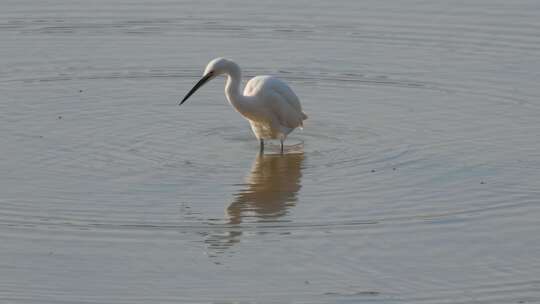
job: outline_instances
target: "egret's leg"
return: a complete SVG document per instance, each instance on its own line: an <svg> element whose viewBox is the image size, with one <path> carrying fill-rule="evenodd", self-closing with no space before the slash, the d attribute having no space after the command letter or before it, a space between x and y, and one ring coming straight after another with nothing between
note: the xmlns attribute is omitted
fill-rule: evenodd
<svg viewBox="0 0 540 304"><path fill-rule="evenodd" d="M281 154L283 154L284 150L284 139L282 138L280 139L281 147Z"/></svg>
<svg viewBox="0 0 540 304"><path fill-rule="evenodd" d="M264 151L264 141L261 137L260 142L260 153L262 154Z"/></svg>

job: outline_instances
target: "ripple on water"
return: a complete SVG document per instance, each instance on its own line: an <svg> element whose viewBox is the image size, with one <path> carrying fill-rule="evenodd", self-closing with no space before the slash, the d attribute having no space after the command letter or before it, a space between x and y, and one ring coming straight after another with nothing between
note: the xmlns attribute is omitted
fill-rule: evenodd
<svg viewBox="0 0 540 304"><path fill-rule="evenodd" d="M344 2L339 6L327 2L287 3L288 14L260 14L268 3L254 2L249 5L205 6L182 3L105 2L87 6L86 2L52 3L46 7L25 3L10 5L0 12L0 36L8 47L2 49L0 81L4 100L0 105L0 237L10 245L0 252L0 299L17 302L218 302L224 299L241 302L289 299L317 303L338 302L469 303L530 303L538 301L538 172L539 94L537 81L538 11L535 1L523 1L511 6L499 1L469 3L464 5L438 3ZM227 106L220 81L211 83L179 111L177 100L200 76L205 63L217 50L241 63L247 77L268 72L288 81L299 95L309 117L304 130L293 133L287 144L303 141L302 147L279 157L270 145L266 156L256 156L258 148L246 122Z"/></svg>

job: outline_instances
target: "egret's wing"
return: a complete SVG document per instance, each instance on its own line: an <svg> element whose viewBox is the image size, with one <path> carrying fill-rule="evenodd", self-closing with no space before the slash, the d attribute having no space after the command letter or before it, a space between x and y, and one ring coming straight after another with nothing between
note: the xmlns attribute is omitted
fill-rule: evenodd
<svg viewBox="0 0 540 304"><path fill-rule="evenodd" d="M276 91L272 91L269 95L273 101L269 104L271 109L278 119L281 125L288 127L293 129L297 127L302 126L302 121L308 117L300 110L300 111L294 107L292 105L284 96L280 94Z"/></svg>
<svg viewBox="0 0 540 304"><path fill-rule="evenodd" d="M276 94L280 95L283 101L287 103L291 108L295 110L295 114L299 117L300 121L296 126L302 126L302 121L308 118L306 114L303 113L301 105L299 99L289 86L284 82L276 78L272 78L271 85L272 91Z"/></svg>
<svg viewBox="0 0 540 304"><path fill-rule="evenodd" d="M282 96L285 101L292 107L298 111L298 112L302 112L302 108L299 99L289 86L284 82L276 78L273 78L271 84L272 89L277 93Z"/></svg>
<svg viewBox="0 0 540 304"><path fill-rule="evenodd" d="M302 111L301 105L297 96L286 83L272 76L256 76L248 82L244 91L244 94L250 96L258 95L265 104L278 119L281 125L291 128L295 128L302 125L302 121L308 118Z"/></svg>

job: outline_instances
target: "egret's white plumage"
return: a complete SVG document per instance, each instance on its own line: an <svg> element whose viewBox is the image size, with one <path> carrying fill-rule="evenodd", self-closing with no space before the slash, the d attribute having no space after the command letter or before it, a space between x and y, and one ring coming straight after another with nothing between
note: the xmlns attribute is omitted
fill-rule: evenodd
<svg viewBox="0 0 540 304"><path fill-rule="evenodd" d="M307 115L303 113L299 99L296 95L286 83L272 76L257 76L248 81L242 94L240 93L241 81L241 71L238 65L232 61L224 58L216 58L208 63L202 79L189 91L180 104L184 102L201 86L209 80L221 75L226 75L227 79L225 87L225 94L230 104L242 115L250 122L253 131L255 135L260 141L262 150L264 146L264 139L280 139L282 152L283 152L283 142L289 133L293 131L295 128L303 126L303 120L307 119Z"/></svg>

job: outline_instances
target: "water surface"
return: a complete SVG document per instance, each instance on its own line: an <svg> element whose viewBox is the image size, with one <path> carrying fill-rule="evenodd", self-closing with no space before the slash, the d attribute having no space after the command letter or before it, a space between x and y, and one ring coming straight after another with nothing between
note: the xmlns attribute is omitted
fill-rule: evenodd
<svg viewBox="0 0 540 304"><path fill-rule="evenodd" d="M223 1L211 4L199 1L3 1L0 12L0 196L0 302L23 303L540 303L540 86L540 4L536 1L484 1L436 3L421 1L287 1L279 2ZM176 104L201 75L205 64L216 56L228 56L240 64L246 77L268 73L286 80L299 96L309 117L303 131L294 131L288 144L305 143L284 155L258 155L258 144L245 121L225 103L222 79L209 83L179 109Z"/></svg>

